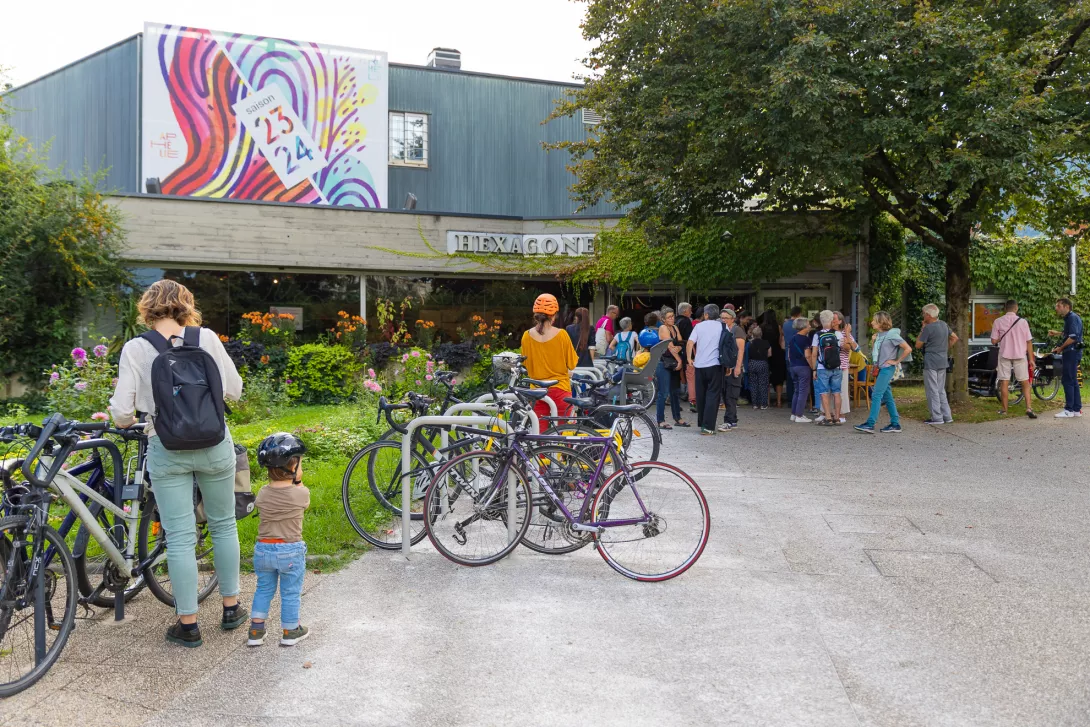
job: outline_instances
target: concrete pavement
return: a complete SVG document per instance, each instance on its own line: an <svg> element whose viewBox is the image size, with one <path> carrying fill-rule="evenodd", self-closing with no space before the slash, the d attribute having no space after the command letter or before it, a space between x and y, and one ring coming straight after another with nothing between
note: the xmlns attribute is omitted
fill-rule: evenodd
<svg viewBox="0 0 1090 727"><path fill-rule="evenodd" d="M685 575L664 584L633 583L611 570L591 548L563 557L540 556L524 549L497 565L472 570L453 565L423 545L408 563L397 554L372 552L338 573L312 578L302 608L314 635L295 649L241 647L243 635L206 630L204 648L168 648L161 637L171 615L147 595L133 602L133 622L80 624L54 672L32 690L0 704L0 725L69 724L77 714L98 724L201 725L543 725L579 723L645 725L1090 725L1090 557L1086 545L1090 453L1087 420L1019 420L933 429L911 422L899 436L790 424L785 410L743 411L740 430L705 438L690 430L667 431L663 458L693 473L708 497L713 520L711 539L702 559Z"/></svg>

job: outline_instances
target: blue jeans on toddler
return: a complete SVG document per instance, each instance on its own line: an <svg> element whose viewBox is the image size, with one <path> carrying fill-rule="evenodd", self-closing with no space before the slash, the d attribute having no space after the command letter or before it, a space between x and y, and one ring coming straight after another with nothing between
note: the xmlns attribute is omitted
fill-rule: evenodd
<svg viewBox="0 0 1090 727"><path fill-rule="evenodd" d="M301 595L306 567L305 558L307 550L305 542L285 543L272 543L257 541L254 550L254 568L257 575L257 583L251 610L251 618L267 619L271 601L276 593L278 580L281 600L281 627L289 631L298 627Z"/></svg>

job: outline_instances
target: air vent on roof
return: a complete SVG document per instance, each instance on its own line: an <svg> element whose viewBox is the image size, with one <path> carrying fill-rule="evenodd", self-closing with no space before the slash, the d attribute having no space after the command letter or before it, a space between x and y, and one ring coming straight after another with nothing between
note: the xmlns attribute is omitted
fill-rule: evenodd
<svg viewBox="0 0 1090 727"><path fill-rule="evenodd" d="M586 108L582 108L582 122L587 125L597 125L602 121L602 117L598 113Z"/></svg>
<svg viewBox="0 0 1090 727"><path fill-rule="evenodd" d="M456 49L442 48L436 47L430 52L427 62L427 67L442 68L456 70L460 70L461 66L461 58L460 51Z"/></svg>

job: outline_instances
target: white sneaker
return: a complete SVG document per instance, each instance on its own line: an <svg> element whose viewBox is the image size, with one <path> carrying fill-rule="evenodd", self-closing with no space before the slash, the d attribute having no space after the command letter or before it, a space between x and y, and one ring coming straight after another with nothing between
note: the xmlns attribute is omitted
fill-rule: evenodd
<svg viewBox="0 0 1090 727"><path fill-rule="evenodd" d="M789 419L793 422L797 421L796 420L796 416L792 414Z"/></svg>
<svg viewBox="0 0 1090 727"><path fill-rule="evenodd" d="M811 423L812 420L804 416L800 417L795 417L794 420L798 423Z"/></svg>
<svg viewBox="0 0 1090 727"><path fill-rule="evenodd" d="M813 418L813 422L819 424L824 422L825 420L825 416L823 415L818 415L814 420Z"/></svg>
<svg viewBox="0 0 1090 727"><path fill-rule="evenodd" d="M840 416L839 421L842 424L846 423L846 418Z"/></svg>
<svg viewBox="0 0 1090 727"><path fill-rule="evenodd" d="M1080 410L1078 411L1072 412L1075 417L1081 417L1082 415L1082 411Z"/></svg>
<svg viewBox="0 0 1090 727"><path fill-rule="evenodd" d="M1080 415L1080 413L1073 412L1065 409L1056 414L1054 418L1073 418Z"/></svg>

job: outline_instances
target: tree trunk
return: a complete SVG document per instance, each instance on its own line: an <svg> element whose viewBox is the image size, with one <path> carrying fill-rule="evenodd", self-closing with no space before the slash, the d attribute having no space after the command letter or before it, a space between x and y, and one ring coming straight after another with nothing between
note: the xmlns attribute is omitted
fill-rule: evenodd
<svg viewBox="0 0 1090 727"><path fill-rule="evenodd" d="M969 253L970 230L953 231L944 237L944 241L953 246L955 251L946 254L946 303L948 324L959 339L953 350L954 362L950 397L951 402L968 402L968 343L970 336L970 317L972 313L970 306L971 283Z"/></svg>

